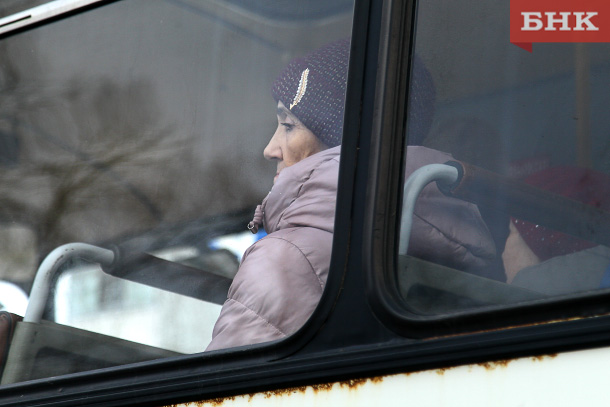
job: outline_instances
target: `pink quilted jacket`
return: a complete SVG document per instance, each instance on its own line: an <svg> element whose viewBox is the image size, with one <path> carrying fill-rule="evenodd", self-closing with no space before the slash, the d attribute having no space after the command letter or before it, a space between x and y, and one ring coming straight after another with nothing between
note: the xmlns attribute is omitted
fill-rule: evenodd
<svg viewBox="0 0 610 407"><path fill-rule="evenodd" d="M340 146L313 155L282 171L271 191L261 205L263 222L268 235L254 244L245 252L238 272L230 288L227 299L214 328L212 341L206 350L213 350L275 340L285 337L297 331L311 315L319 301L328 275L333 233ZM424 190L416 206L409 253L427 258L452 257L452 262L457 264L481 266L491 261L495 255L495 245L475 206L443 195L434 184ZM407 175L423 165L430 163L442 163L451 159L450 155L422 147L409 146L407 156Z"/></svg>

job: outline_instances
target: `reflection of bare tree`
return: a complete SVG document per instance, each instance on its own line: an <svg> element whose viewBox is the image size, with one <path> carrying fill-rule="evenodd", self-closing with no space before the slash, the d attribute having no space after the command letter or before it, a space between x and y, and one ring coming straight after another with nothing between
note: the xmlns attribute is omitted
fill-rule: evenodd
<svg viewBox="0 0 610 407"><path fill-rule="evenodd" d="M0 198L0 217L27 224L36 229L39 240L45 249L75 238L91 238L118 230L126 222L133 226L140 223L144 227L160 220L163 213L143 189L149 182L143 169L163 165L186 141L184 137L179 143L169 128L160 126L149 84L136 83L121 87L109 80L103 80L98 83L85 85L75 82L71 83L61 92L53 91L48 94L25 95L21 87L16 112L10 117L18 123L16 128L21 144L19 165L0 171L0 181L3 186ZM96 222L106 230L92 230L89 234L82 228L91 228ZM156 190L163 190L164 186L157 182ZM114 221L108 219L108 213L113 214Z"/></svg>
<svg viewBox="0 0 610 407"><path fill-rule="evenodd" d="M34 52L12 55L5 42L0 43L0 130L19 144L7 166L0 164L0 224L10 222L27 226L36 232L40 253L44 253L61 244L71 241L99 242L126 233L133 233L156 226L162 221L173 222L241 208L255 204L260 198L253 187L243 179L243 162L249 162L241 157L220 156L210 162L203 163L195 146L199 134L180 134L169 122L159 107L152 83L143 79L122 83L114 78L100 78L93 81L74 79L65 84L49 83L37 79L42 70Z"/></svg>

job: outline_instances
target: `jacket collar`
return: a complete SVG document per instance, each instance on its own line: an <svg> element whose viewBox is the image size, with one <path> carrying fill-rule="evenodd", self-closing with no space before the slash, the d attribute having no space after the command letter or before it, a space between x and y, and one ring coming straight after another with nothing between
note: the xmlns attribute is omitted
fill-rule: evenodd
<svg viewBox="0 0 610 407"><path fill-rule="evenodd" d="M305 226L314 227L332 232L334 225L334 216L337 187L340 145L323 151L306 158L292 166L285 168L279 175L271 190L258 208L252 223L260 224L261 219L267 233L272 233L283 228Z"/></svg>

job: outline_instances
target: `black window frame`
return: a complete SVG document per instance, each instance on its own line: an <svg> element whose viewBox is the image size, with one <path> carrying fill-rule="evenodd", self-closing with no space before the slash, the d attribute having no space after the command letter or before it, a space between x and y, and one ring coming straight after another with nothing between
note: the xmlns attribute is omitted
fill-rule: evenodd
<svg viewBox="0 0 610 407"><path fill-rule="evenodd" d="M399 291L397 280L399 228L402 204L402 187L405 181L403 171L407 141L405 137L407 127L410 68L414 51L414 39L417 14L417 4L413 4L412 9L403 13L409 22L396 18L388 23L386 37L394 40L386 42L386 55L380 59L380 70L384 70L386 78L385 88L378 90L378 110L372 136L371 161L368 182L370 192L367 203L369 210L366 215L364 236L366 240L363 261L367 268L367 294L372 307L379 318L396 333L409 338L422 338L469 333L595 316L602 316L610 313L610 289L597 292L565 295L503 306L487 306L445 315L427 316L418 315L408 309Z"/></svg>

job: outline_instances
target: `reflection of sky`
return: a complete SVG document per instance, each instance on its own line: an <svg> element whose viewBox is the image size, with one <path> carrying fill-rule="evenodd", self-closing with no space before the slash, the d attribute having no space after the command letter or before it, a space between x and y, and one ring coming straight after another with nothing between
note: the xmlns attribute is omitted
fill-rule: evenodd
<svg viewBox="0 0 610 407"><path fill-rule="evenodd" d="M222 249L226 249L234 253L240 261L245 250L258 240L267 235L264 230L260 230L257 234L253 234L249 231L245 231L239 233L221 236L211 240L209 244L210 248L215 250Z"/></svg>

